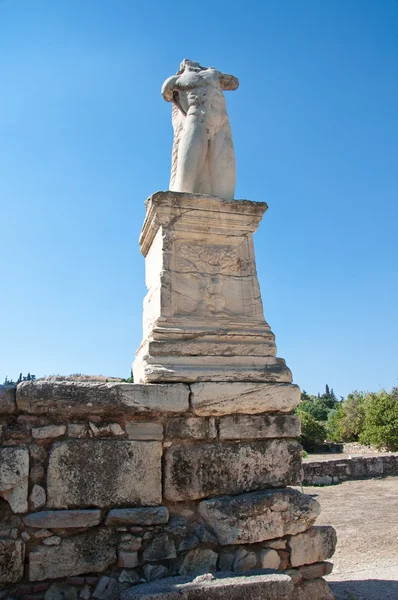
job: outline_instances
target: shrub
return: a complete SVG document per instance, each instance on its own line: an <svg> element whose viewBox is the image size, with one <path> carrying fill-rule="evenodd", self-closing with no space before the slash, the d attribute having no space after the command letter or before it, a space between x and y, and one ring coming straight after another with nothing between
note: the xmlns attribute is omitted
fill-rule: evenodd
<svg viewBox="0 0 398 600"><path fill-rule="evenodd" d="M329 414L327 425L327 429L328 437L334 441L357 441L363 428L365 417L365 402L366 394L356 391L348 395L347 399L341 404L337 405L333 411Z"/></svg>
<svg viewBox="0 0 398 600"><path fill-rule="evenodd" d="M322 444L326 437L326 428L324 424L316 420L312 415L305 411L300 410L300 406L296 413L301 418L302 435L301 433L300 441L306 451L312 451Z"/></svg>
<svg viewBox="0 0 398 600"><path fill-rule="evenodd" d="M342 421L344 417L343 405L341 404L334 409L330 411L327 421L326 426L327 436L329 440L336 442L340 442L343 440L342 425Z"/></svg>
<svg viewBox="0 0 398 600"><path fill-rule="evenodd" d="M385 448L392 451L398 450L398 395L395 388L390 394L383 390L378 393L371 393L366 396L364 400L364 413L365 413L362 431L359 436L360 443L375 445L378 448Z"/></svg>

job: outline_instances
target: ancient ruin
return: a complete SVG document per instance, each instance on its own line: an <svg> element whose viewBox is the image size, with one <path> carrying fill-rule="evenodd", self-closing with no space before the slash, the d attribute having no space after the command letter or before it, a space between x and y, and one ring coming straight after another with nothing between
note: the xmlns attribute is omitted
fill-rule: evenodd
<svg viewBox="0 0 398 600"><path fill-rule="evenodd" d="M154 194L146 201L146 217L139 243L146 262L147 295L144 302L143 339L134 362L134 383L94 377L67 378L57 376L0 387L0 598L45 598L151 600L242 598L248 599L315 600L334 598L322 576L331 572L336 539L333 528L314 524L321 508L316 500L291 487L302 482L300 422L293 412L300 400L300 391L283 359L277 358L274 336L263 314L252 238L267 207L266 203L234 199L235 167L231 134L222 89L237 89L238 79L185 60L178 74L166 81L161 94L172 103L175 134L171 190Z"/></svg>

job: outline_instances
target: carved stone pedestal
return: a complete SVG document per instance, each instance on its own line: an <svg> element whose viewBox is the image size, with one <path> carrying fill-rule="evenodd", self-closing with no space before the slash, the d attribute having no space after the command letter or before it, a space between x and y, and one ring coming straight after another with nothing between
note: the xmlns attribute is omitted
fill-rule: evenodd
<svg viewBox="0 0 398 600"><path fill-rule="evenodd" d="M256 270L252 235L256 230L267 208L267 204L243 200L226 200L216 197L167 191L154 193L146 202L147 213L140 239L141 250L146 260L146 283L148 292L144 302L143 341L137 352L133 368L135 381L143 383L159 382L242 381L291 383L291 373L283 359L277 358L274 336L264 317Z"/></svg>

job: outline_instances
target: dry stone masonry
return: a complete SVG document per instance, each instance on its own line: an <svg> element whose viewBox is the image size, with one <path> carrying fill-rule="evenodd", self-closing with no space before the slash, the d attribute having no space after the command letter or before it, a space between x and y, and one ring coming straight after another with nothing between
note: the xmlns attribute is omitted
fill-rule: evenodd
<svg viewBox="0 0 398 600"><path fill-rule="evenodd" d="M237 590L243 585L253 590L253 599L260 584L289 598L303 585L330 572L330 563L325 562L333 553L336 541L333 529L314 525L320 510L316 500L286 486L301 482L300 446L293 439L300 431L297 417L278 410L249 414L235 413L230 388L228 402L221 402L215 416L198 416L194 411L195 386L204 384L137 384L63 379L59 377L18 384L18 388L1 389L2 397L7 393L7 403L2 405L0 463L0 582L11 598L51 597L73 587L82 597L109 598L125 593L127 598L150 598L152 581L165 579L161 592L168 595L169 578L180 581L187 598L219 597L220 589ZM193 584L199 574L228 572L233 580L212 578ZM275 579L261 569L284 573L284 579ZM207 596L193 595L198 588L205 587ZM243 582L231 574L250 573ZM255 392L251 386L248 395L259 394L258 384ZM237 403L243 386L237 384Z"/></svg>
<svg viewBox="0 0 398 600"><path fill-rule="evenodd" d="M254 255L253 236L268 206L264 203L233 199L235 184L234 152L223 90L237 89L238 79L185 59L178 73L164 83L162 94L173 106L174 143L171 191L158 192L148 199L140 246L146 262L147 293L143 314L143 339L134 362L134 385L111 379L51 377L0 388L0 600L119 600L258 600L326 600L332 597L323 576L330 573L336 538L333 528L315 526L321 508L315 499L289 487L302 482L301 448L295 439L300 433L300 421L293 414L301 395L284 360L276 356L275 337L264 317Z"/></svg>

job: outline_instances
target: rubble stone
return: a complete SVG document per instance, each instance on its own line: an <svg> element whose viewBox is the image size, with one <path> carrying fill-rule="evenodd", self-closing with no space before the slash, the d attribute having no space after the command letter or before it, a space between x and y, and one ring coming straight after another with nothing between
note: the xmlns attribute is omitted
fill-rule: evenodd
<svg viewBox="0 0 398 600"><path fill-rule="evenodd" d="M314 526L304 532L294 535L290 538L288 543L291 557L290 560L292 567L315 563L323 561L331 557L335 550L337 539L335 530L330 526Z"/></svg>
<svg viewBox="0 0 398 600"><path fill-rule="evenodd" d="M127 568L130 569L135 567L138 566L139 562L137 552L132 552L120 551L118 555L118 566L123 568Z"/></svg>
<svg viewBox="0 0 398 600"><path fill-rule="evenodd" d="M0 539L0 584L7 583L15 583L22 579L24 568L24 561L25 545L22 540Z"/></svg>
<svg viewBox="0 0 398 600"><path fill-rule="evenodd" d="M237 572L241 572L248 571L255 568L257 564L257 557L255 553L247 550L242 547L237 550L234 560L233 565L233 571Z"/></svg>
<svg viewBox="0 0 398 600"><path fill-rule="evenodd" d="M179 571L180 575L198 575L204 573L209 573L216 570L216 567L218 558L218 554L210 549L200 548L195 548L187 553L185 556Z"/></svg>
<svg viewBox="0 0 398 600"><path fill-rule="evenodd" d="M32 510L36 510L46 505L46 493L43 487L37 484L35 484L32 489L32 491L29 497L29 502Z"/></svg>
<svg viewBox="0 0 398 600"><path fill-rule="evenodd" d="M307 580L310 579L314 579L323 577L331 573L333 569L333 564L329 562L320 562L315 564L304 565L298 568L298 570L303 579Z"/></svg>
<svg viewBox="0 0 398 600"><path fill-rule="evenodd" d="M102 576L99 581L93 593L93 598L100 600L118 600L119 596L119 588L117 580L106 576Z"/></svg>
<svg viewBox="0 0 398 600"><path fill-rule="evenodd" d="M167 533L162 533L152 539L144 551L143 556L144 562L155 562L170 559L176 558L176 550L174 541L169 537Z"/></svg>
<svg viewBox="0 0 398 600"><path fill-rule="evenodd" d="M49 425L41 427L32 429L32 436L37 439L42 439L55 438L60 437L64 435L66 431L66 425Z"/></svg>
<svg viewBox="0 0 398 600"><path fill-rule="evenodd" d="M24 513L28 511L28 486L29 464L29 453L27 448L23 447L2 447L0 450L0 497L2 497L9 503L11 510L15 513Z"/></svg>
<svg viewBox="0 0 398 600"><path fill-rule="evenodd" d="M169 511L164 505L159 507L142 507L132 508L112 509L108 514L106 518L105 524L114 526L123 524L132 525L141 525L146 526L166 524L169 519Z"/></svg>
<svg viewBox="0 0 398 600"><path fill-rule="evenodd" d="M149 582L166 577L169 572L168 568L163 565L159 564L160 565L152 564L147 564L143 566L143 571L145 579Z"/></svg>
<svg viewBox="0 0 398 600"><path fill-rule="evenodd" d="M0 414L10 414L15 413L17 409L16 402L16 385L0 385Z"/></svg>
<svg viewBox="0 0 398 600"><path fill-rule="evenodd" d="M121 583L130 583L131 585L135 585L139 582L140 578L140 577L136 571L128 569L123 569L125 570L122 570L119 576L118 581Z"/></svg>
<svg viewBox="0 0 398 600"><path fill-rule="evenodd" d="M260 551L259 557L260 563L262 568L267 569L273 569L278 570L280 563L280 556L276 550L269 548L267 548Z"/></svg>
<svg viewBox="0 0 398 600"><path fill-rule="evenodd" d="M317 579L313 579L306 581L295 587L293 595L291 600L335 600L334 594L332 592L324 579L321 578Z"/></svg>

